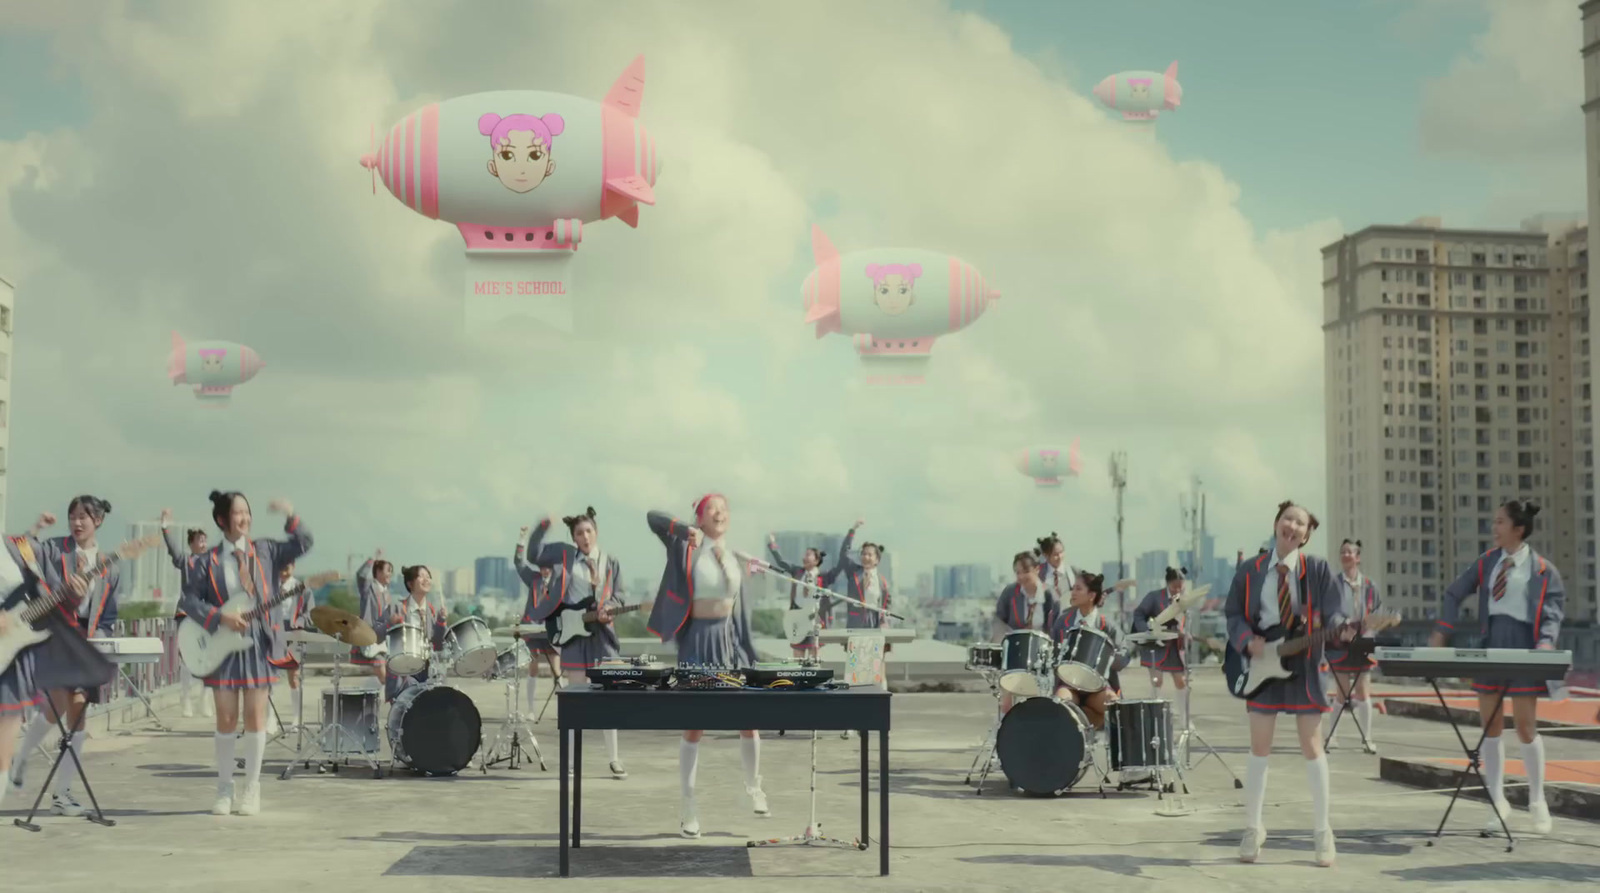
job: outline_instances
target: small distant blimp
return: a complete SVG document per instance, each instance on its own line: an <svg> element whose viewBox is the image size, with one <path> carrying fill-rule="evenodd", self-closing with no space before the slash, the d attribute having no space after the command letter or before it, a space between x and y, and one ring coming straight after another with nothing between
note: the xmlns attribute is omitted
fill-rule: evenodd
<svg viewBox="0 0 1600 893"><path fill-rule="evenodd" d="M999 296L974 266L956 257L924 249L869 249L840 256L820 227L813 227L813 249L816 266L801 286L807 324L815 324L817 339L836 332L853 336L870 383L921 384L933 343L938 336L959 331L973 323Z"/></svg>
<svg viewBox="0 0 1600 893"><path fill-rule="evenodd" d="M662 164L652 138L638 120L646 71L642 55L631 63L601 102L558 93L531 91L484 92L427 105L393 126L378 148L360 160L406 207L423 216L456 224L466 244L465 312L468 330L483 331L510 317L534 318L565 332L573 328L569 261L582 239L584 223L614 218L637 228L640 204L655 204L654 186Z"/></svg>
<svg viewBox="0 0 1600 893"><path fill-rule="evenodd" d="M1182 88L1177 79L1178 62L1173 61L1163 74L1150 71L1129 71L1108 76L1095 87L1092 93L1108 107L1121 112L1125 121L1136 123L1153 123L1161 111L1175 111L1182 101Z"/></svg>
<svg viewBox="0 0 1600 893"><path fill-rule="evenodd" d="M1038 487L1049 488L1062 486L1062 475L1079 476L1082 467L1078 440L1074 439L1063 464L1062 450L1052 447L1036 447L1022 451L1018 457L1016 466L1021 473L1033 479Z"/></svg>
<svg viewBox="0 0 1600 893"><path fill-rule="evenodd" d="M188 343L174 331L168 365L168 374L174 384L193 384L196 397L209 406L227 406L233 387L250 380L265 366L253 348L230 342L218 341Z"/></svg>

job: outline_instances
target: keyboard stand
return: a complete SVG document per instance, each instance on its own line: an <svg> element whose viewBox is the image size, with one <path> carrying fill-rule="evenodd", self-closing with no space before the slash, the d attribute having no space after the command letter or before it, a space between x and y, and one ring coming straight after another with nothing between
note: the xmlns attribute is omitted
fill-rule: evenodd
<svg viewBox="0 0 1600 893"><path fill-rule="evenodd" d="M1351 674L1335 670L1330 672L1341 695L1341 706L1335 715L1323 744L1325 751L1332 741L1341 718L1348 713L1356 726L1364 747L1371 739L1368 730L1362 726L1359 716L1355 713L1352 703L1352 695L1359 686L1360 680L1369 670L1362 670L1354 673L1347 691L1340 676Z"/></svg>
<svg viewBox="0 0 1600 893"><path fill-rule="evenodd" d="M1515 841L1498 804L1490 796L1481 772L1481 749L1487 734L1487 727L1482 729L1477 744L1469 747L1435 679L1428 679L1462 747L1467 760L1467 766L1460 773L1454 793L1435 834L1434 839L1441 837L1451 812L1467 781L1469 774L1476 777L1479 785L1483 790L1508 840L1507 852L1513 852ZM1490 715L1497 716L1509 688L1508 682L1497 692L1494 708ZM1430 847L1434 845L1435 840L1427 840L1426 845ZM1486 838L1491 832L1485 831L1480 834Z"/></svg>

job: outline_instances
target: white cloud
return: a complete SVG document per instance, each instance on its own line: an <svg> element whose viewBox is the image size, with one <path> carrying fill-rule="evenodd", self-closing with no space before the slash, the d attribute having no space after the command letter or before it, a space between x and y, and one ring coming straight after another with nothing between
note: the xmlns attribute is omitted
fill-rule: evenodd
<svg viewBox="0 0 1600 893"><path fill-rule="evenodd" d="M1441 155L1489 161L1566 162L1583 150L1582 119L1583 85L1580 16L1573 0L1480 0L1490 19L1486 31L1474 41L1474 48L1456 59L1447 73L1426 83L1423 90L1420 129L1423 149Z"/></svg>
<svg viewBox="0 0 1600 893"><path fill-rule="evenodd" d="M860 514L908 565L1006 558L1047 529L1062 531L1086 564L1114 554L1103 456L1117 446L1132 453L1128 554L1177 540L1173 496L1195 469L1212 481L1212 520L1223 541L1253 541L1284 490L1321 502L1320 247L1339 232L1332 222L1284 233L1256 233L1235 205L1238 190L1213 164L1183 162L1012 51L1004 34L982 19L913 0L796 5L614 3L602 14L576 4L253 4L157 4L147 15L56 24L67 62L88 87L94 116L76 131L0 145L0 198L0 233L28 239L20 293L12 505L36 512L90 485L141 515L223 484L296 497L332 562L373 545L447 567L508 549L517 526L594 503L630 577L654 572L661 554L641 525L644 508L679 510L709 488L729 493L751 549L766 528L844 528ZM371 191L356 162L368 133L433 98L521 86L600 98L636 53L648 59L643 116L666 158L655 207L643 208L637 231L612 221L590 227L573 264L589 334L573 340L518 333L474 342L459 333L460 236ZM969 330L940 341L925 388L887 391L855 385L851 352L801 326L796 273L810 265L809 202L837 195L840 214L820 222L841 251L895 244L950 251L977 265L1005 297ZM161 378L167 331L248 342L270 365L224 412L204 414ZM1083 438L1085 478L1042 491L1010 465L1019 448ZM52 424L74 398L101 411L93 423ZM523 47L505 34L561 34Z"/></svg>

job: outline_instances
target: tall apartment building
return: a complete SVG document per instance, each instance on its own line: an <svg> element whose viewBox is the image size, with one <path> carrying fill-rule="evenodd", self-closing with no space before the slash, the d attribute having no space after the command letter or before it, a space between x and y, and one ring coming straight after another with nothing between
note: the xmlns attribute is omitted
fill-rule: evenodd
<svg viewBox="0 0 1600 893"><path fill-rule="evenodd" d="M1363 540L1364 567L1381 584L1386 601L1410 619L1432 615L1444 586L1489 546L1492 517L1499 503L1511 497L1533 498L1553 510L1543 515L1535 546L1562 568L1569 583L1569 618L1590 619L1595 608L1593 559L1580 547L1582 494L1592 494L1592 480L1575 473L1590 454L1576 442L1575 395L1582 393L1573 370L1574 318L1570 288L1554 282L1571 280L1567 243L1531 226L1519 231L1446 230L1437 218L1422 218L1407 226L1370 226L1323 249L1327 463L1326 545L1348 538Z"/></svg>
<svg viewBox="0 0 1600 893"><path fill-rule="evenodd" d="M7 455L9 448L9 409L11 401L10 375L13 337L12 332L14 301L14 287L6 280L0 277L0 529L7 529L5 525L8 502L7 471Z"/></svg>

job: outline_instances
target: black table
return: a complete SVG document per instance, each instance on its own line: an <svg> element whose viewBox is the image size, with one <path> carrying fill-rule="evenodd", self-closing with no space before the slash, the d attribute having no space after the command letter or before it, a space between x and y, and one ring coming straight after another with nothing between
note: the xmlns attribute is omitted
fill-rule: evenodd
<svg viewBox="0 0 1600 893"><path fill-rule="evenodd" d="M733 689L696 691L600 690L579 686L556 691L560 737L560 875L569 876L569 847L581 847L582 734L571 736L576 746L569 755L569 730L601 729L638 730L787 730L858 731L861 737L860 764L862 842L869 841L869 731L879 731L879 822L880 876L889 874L889 767L890 693L875 686L838 691Z"/></svg>

